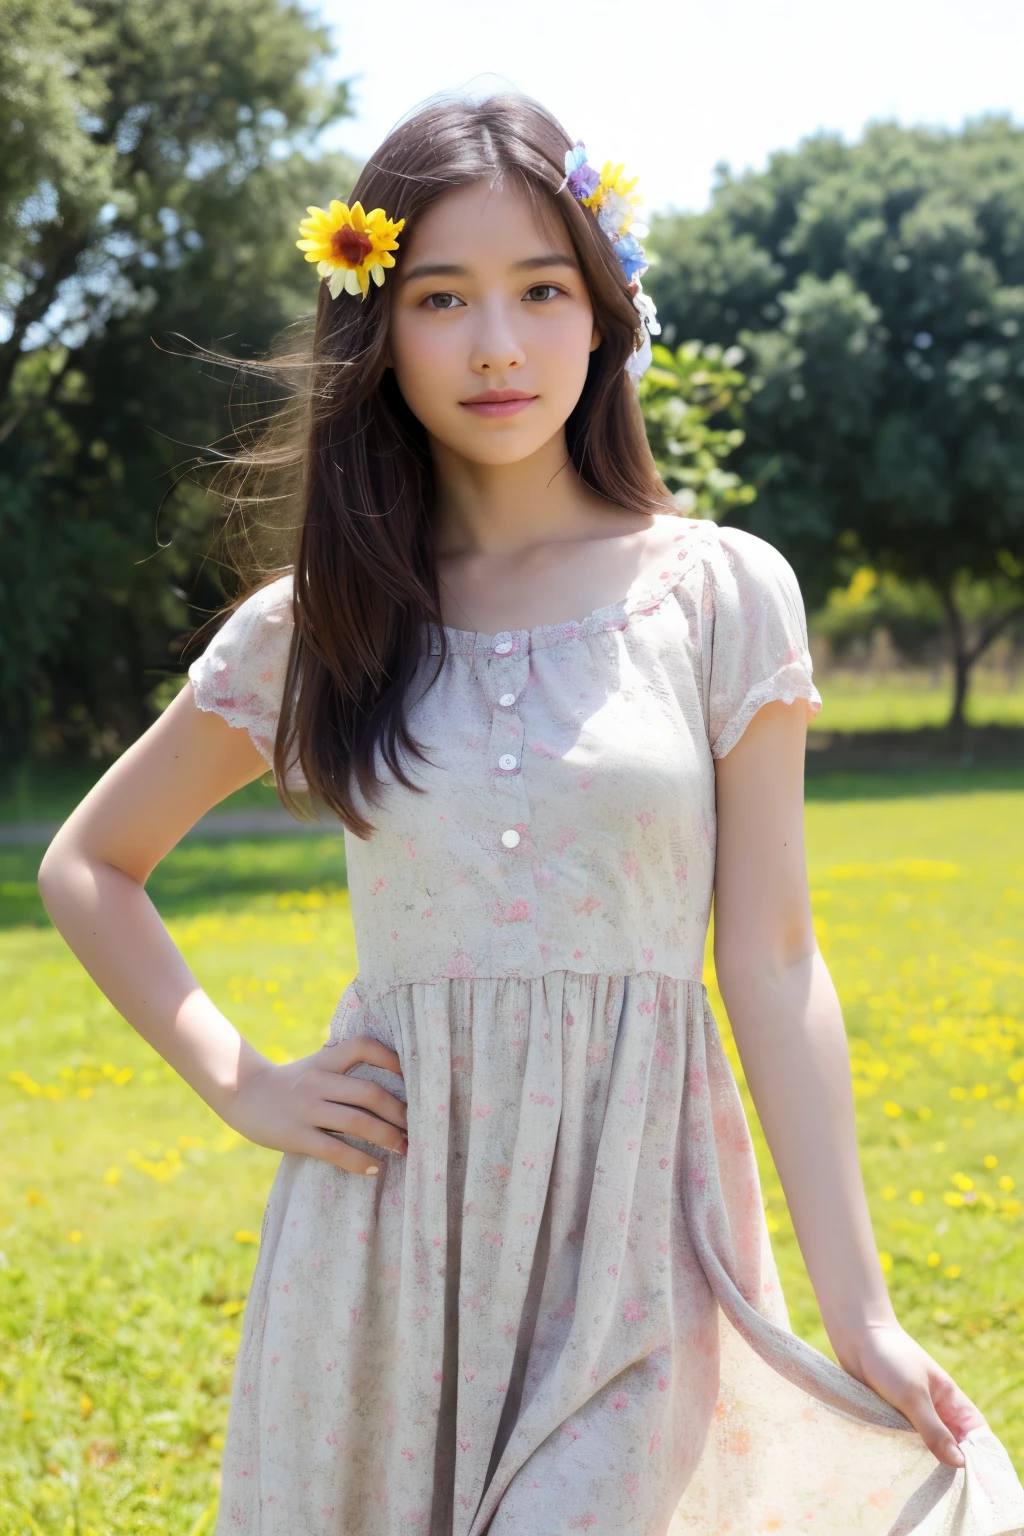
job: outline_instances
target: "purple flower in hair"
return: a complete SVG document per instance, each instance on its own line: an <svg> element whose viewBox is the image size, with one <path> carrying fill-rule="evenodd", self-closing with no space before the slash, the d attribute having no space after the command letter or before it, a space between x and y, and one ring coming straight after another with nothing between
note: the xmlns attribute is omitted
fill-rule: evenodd
<svg viewBox="0 0 1024 1536"><path fill-rule="evenodd" d="M577 200L582 200L592 195L600 183L600 173L587 163L585 144L578 140L574 148L566 152L565 159L566 175L558 191L567 186L571 193Z"/></svg>

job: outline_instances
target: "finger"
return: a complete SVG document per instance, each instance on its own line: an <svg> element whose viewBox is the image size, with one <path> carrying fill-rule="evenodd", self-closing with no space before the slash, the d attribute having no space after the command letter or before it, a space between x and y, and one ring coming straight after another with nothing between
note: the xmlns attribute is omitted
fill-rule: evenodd
<svg viewBox="0 0 1024 1536"><path fill-rule="evenodd" d="M378 1176L380 1169L380 1162L324 1131L314 1129L307 1145L302 1148L304 1153L332 1164L342 1170L362 1175Z"/></svg>
<svg viewBox="0 0 1024 1536"><path fill-rule="evenodd" d="M987 1422L980 1410L947 1373L936 1367L929 1382L934 1406L940 1419L958 1441L975 1428L987 1426Z"/></svg>
<svg viewBox="0 0 1024 1536"><path fill-rule="evenodd" d="M375 1065L402 1075L400 1059L397 1052L372 1036L359 1036L323 1046L319 1054L323 1065L332 1071L345 1072L358 1062Z"/></svg>
<svg viewBox="0 0 1024 1536"><path fill-rule="evenodd" d="M327 1102L345 1104L356 1104L384 1120L404 1130L408 1130L408 1112L406 1103L378 1084L369 1079L350 1077L344 1074L326 1072L314 1075L311 1086L318 1097Z"/></svg>
<svg viewBox="0 0 1024 1536"><path fill-rule="evenodd" d="M954 1436L940 1418L934 1406L930 1393L923 1389L903 1411L913 1424L929 1449L941 1461L950 1466L957 1467L964 1465L965 1457Z"/></svg>
<svg viewBox="0 0 1024 1536"><path fill-rule="evenodd" d="M408 1147L408 1139L400 1129L354 1106L325 1103L316 1108L316 1125L320 1129L357 1137L387 1150L405 1154Z"/></svg>

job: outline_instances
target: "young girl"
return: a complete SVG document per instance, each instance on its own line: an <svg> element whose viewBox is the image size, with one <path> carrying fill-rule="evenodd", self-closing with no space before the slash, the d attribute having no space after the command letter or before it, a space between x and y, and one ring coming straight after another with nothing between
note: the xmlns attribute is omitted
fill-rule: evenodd
<svg viewBox="0 0 1024 1536"><path fill-rule="evenodd" d="M437 98L394 130L360 175L351 204L309 211L300 245L321 276L292 567L250 593L190 669L190 684L72 814L44 857L39 883L54 921L116 1007L232 1128L285 1154L270 1196L235 1375L217 1531L259 1536L522 1536L785 1532L996 1535L1024 1531L1024 1490L980 1411L897 1322L879 1267L859 1168L843 1018L811 924L803 841L803 760L807 719L817 710L800 588L786 559L751 533L678 516L648 452L636 390L653 323L630 183L610 163L600 175L545 109L511 92L486 99ZM270 764L287 803L304 790L344 824L360 972L341 997L323 1050L274 1066L244 1041L186 968L143 888L154 867L206 810ZM838 1364L792 1335L773 1260L747 1123L701 977L713 891L716 974Z"/></svg>

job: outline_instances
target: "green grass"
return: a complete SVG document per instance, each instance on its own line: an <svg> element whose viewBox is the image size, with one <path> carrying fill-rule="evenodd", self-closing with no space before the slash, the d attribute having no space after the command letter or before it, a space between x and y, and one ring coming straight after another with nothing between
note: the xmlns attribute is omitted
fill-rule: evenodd
<svg viewBox="0 0 1024 1536"><path fill-rule="evenodd" d="M1024 1116L1024 774L973 771L958 777L975 787L949 792L947 774L916 775L916 794L883 795L884 784L845 777L847 799L825 778L807 807L808 859L817 937L842 1001L853 1066L860 1150L874 1227L898 1315L906 1328L939 1360L983 1411L1021 1473L1024 1469ZM753 1125L775 1253L795 1330L831 1355L779 1185L745 1088L731 1035L723 1032ZM709 991L720 1023L725 1014L708 965Z"/></svg>
<svg viewBox="0 0 1024 1536"><path fill-rule="evenodd" d="M211 1531L230 1377L266 1194L277 1158L228 1132L111 1010L46 923L31 885L39 850L0 850L7 925L1 935L0 1122L4 1161L0 1225L0 1532L198 1534ZM860 1148L876 1234L900 1319L981 1407L1021 1472L1024 1468L1024 1214L1024 774L968 772L809 785L808 844L817 934L843 1002L855 1070ZM229 844L184 843L157 870L150 888L191 964L216 1000L261 1047L283 1060L322 1042L334 1004L356 967L340 836ZM830 1351L769 1158L741 1079L755 1137L776 1252L794 1327L826 1353ZM709 962L709 990L738 1075L740 1071Z"/></svg>
<svg viewBox="0 0 1024 1536"><path fill-rule="evenodd" d="M888 730L911 730L944 725L948 719L952 698L952 679L948 668L942 671L937 682L929 671L911 670L882 674L836 670L815 678L824 703L821 711L810 724L809 730L850 732ZM965 709L968 725L994 725L1024 726L1024 675L1008 680L1002 673L980 670L973 675Z"/></svg>

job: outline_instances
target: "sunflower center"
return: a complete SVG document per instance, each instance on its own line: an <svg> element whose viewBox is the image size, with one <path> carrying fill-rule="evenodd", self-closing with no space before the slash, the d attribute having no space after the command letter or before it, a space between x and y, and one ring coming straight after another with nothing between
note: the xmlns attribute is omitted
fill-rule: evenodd
<svg viewBox="0 0 1024 1536"><path fill-rule="evenodd" d="M357 267L373 249L373 242L367 234L358 232L349 225L345 225L331 234L331 249L335 258L344 262L351 267Z"/></svg>

